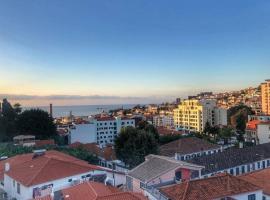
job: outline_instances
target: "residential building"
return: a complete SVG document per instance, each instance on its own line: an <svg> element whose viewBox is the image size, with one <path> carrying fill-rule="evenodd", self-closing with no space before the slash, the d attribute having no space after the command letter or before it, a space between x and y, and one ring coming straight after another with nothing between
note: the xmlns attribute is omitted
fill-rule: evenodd
<svg viewBox="0 0 270 200"><path fill-rule="evenodd" d="M56 191L58 191L79 183L83 181L96 178L94 176L107 175L99 166L91 165L84 161L57 151L39 151L28 154L18 155L2 161L0 161L0 168L1 188L7 193L8 199L14 198L18 200L23 200L42 197L53 194Z"/></svg>
<svg viewBox="0 0 270 200"><path fill-rule="evenodd" d="M101 116L95 116L95 117L91 119L90 118L88 123L80 124L76 124L74 129L70 129L69 142L71 144L76 142L85 143L96 143L102 147L106 146L108 144L113 144L116 137L120 132L122 128L126 127L131 126L135 127L135 120L131 118L125 118L117 117L105 116L99 115Z"/></svg>
<svg viewBox="0 0 270 200"><path fill-rule="evenodd" d="M260 144L269 143L270 141L270 121L265 122L263 121L258 120L255 120L247 122L246 126L245 135L244 134L245 141L249 142L253 142L255 144Z"/></svg>
<svg viewBox="0 0 270 200"><path fill-rule="evenodd" d="M206 122L208 122L213 126L223 126L227 125L227 110L216 106L216 101L214 100L202 99L203 100L192 99L188 99L190 100L185 100L181 102L178 106L178 108L174 109L174 121L175 127L181 130L185 130L193 132L202 132L205 126Z"/></svg>
<svg viewBox="0 0 270 200"><path fill-rule="evenodd" d="M239 176L241 179L249 182L263 189L263 200L270 200L270 168L266 169L265 169L252 172Z"/></svg>
<svg viewBox="0 0 270 200"><path fill-rule="evenodd" d="M193 158L220 152L222 151L222 146L210 143L202 139L201 139L194 137L189 137L185 138L182 138L160 146L160 155L169 157L174 158L177 160L182 160L182 161L191 159Z"/></svg>
<svg viewBox="0 0 270 200"><path fill-rule="evenodd" d="M270 115L248 115L248 121L258 120L259 121L266 122L270 121Z"/></svg>
<svg viewBox="0 0 270 200"><path fill-rule="evenodd" d="M201 176L201 171L203 167L198 165L176 160L164 156L150 155L145 157L145 162L136 167L129 172L126 177L126 181L127 189L134 192L142 192L149 196L154 195L157 188L161 186L173 184L177 182L191 179L200 178Z"/></svg>
<svg viewBox="0 0 270 200"><path fill-rule="evenodd" d="M270 79L267 80L263 83L261 83L261 93L262 109L262 113L268 115L270 115Z"/></svg>
<svg viewBox="0 0 270 200"><path fill-rule="evenodd" d="M89 181L82 183L60 191L58 195L62 197L61 200L148 200L145 196L140 193L136 193L128 191L122 191L119 189L111 186L107 186L101 183L93 182L87 182Z"/></svg>
<svg viewBox="0 0 270 200"><path fill-rule="evenodd" d="M163 127L170 128L174 128L174 122L173 115L157 115L153 117L153 125L157 127Z"/></svg>
<svg viewBox="0 0 270 200"><path fill-rule="evenodd" d="M262 144L250 147L242 148L230 148L219 153L213 154L206 156L200 157L196 157L192 159L187 161L188 162L205 167L201 172L202 177L209 177L219 173L227 172L233 175L238 175L257 170L268 168L270 167L270 143Z"/></svg>
<svg viewBox="0 0 270 200"><path fill-rule="evenodd" d="M262 188L256 185L237 177L231 175L226 173L216 176L204 179L197 180L193 180L181 183L174 185L163 187L160 188L160 196L156 199L163 200L262 200Z"/></svg>

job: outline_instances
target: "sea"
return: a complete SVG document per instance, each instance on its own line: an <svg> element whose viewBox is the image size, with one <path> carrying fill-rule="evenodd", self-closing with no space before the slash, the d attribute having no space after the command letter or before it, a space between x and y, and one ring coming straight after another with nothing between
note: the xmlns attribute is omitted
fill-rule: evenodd
<svg viewBox="0 0 270 200"><path fill-rule="evenodd" d="M117 104L119 105L85 105L65 106L53 106L53 117L62 117L69 116L71 112L73 116L88 116L98 114L102 112L102 111L109 112L110 110L122 108L127 109L133 108L136 105L134 104L125 104L121 105ZM40 106L38 107L24 107L23 110L28 110L34 108L38 108L43 110L49 112L49 106Z"/></svg>

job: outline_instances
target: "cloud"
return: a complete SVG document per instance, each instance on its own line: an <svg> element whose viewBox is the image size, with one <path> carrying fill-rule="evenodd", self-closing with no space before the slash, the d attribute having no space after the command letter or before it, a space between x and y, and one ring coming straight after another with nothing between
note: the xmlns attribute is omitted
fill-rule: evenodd
<svg viewBox="0 0 270 200"><path fill-rule="evenodd" d="M0 94L0 99L6 98L12 103L18 102L24 106L40 106L49 105L49 103L53 103L55 105L88 105L123 104L138 104L159 103L173 100L177 97L169 96L150 96L146 97L130 96L123 96L89 95L84 96L82 95L50 95L46 96L30 95L7 94Z"/></svg>

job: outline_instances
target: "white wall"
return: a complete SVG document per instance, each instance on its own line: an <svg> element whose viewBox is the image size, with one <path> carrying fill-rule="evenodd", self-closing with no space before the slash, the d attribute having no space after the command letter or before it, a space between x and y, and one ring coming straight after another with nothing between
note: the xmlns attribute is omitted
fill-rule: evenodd
<svg viewBox="0 0 270 200"><path fill-rule="evenodd" d="M230 196L231 197L234 199L239 200L246 200L248 199L248 195L255 194L256 196L256 200L262 200L262 196L263 196L262 190L260 190L256 191L247 193L243 193L238 195Z"/></svg>
<svg viewBox="0 0 270 200"><path fill-rule="evenodd" d="M85 143L93 143L97 142L96 133L96 125L93 123L89 123L91 124L80 124L76 125L76 129L71 129L70 138L70 143L78 142Z"/></svg>
<svg viewBox="0 0 270 200"><path fill-rule="evenodd" d="M259 142L259 144L269 143L270 141L270 124L258 124L257 127L257 135Z"/></svg>

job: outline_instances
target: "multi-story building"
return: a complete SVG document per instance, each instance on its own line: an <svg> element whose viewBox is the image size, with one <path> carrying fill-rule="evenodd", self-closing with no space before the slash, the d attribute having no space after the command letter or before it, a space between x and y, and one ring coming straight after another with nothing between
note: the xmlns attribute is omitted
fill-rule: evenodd
<svg viewBox="0 0 270 200"><path fill-rule="evenodd" d="M257 118L253 117L254 120L252 120L248 121L246 125L245 136L245 141L249 142L253 142L255 144L260 144L269 143L270 141L270 119L268 120L266 119L270 118L270 116L258 116Z"/></svg>
<svg viewBox="0 0 270 200"><path fill-rule="evenodd" d="M153 117L153 125L157 127L162 127L173 128L174 126L174 120L172 115L157 115Z"/></svg>
<svg viewBox="0 0 270 200"><path fill-rule="evenodd" d="M80 142L84 144L87 143L96 143L101 146L105 146L108 144L113 144L114 140L116 137L120 132L122 128L130 126L135 127L135 120L131 118L112 117L110 116L99 116L91 119L86 123L74 125L76 126L72 129L70 129L69 142L71 144L76 142Z"/></svg>
<svg viewBox="0 0 270 200"><path fill-rule="evenodd" d="M181 102L178 106L178 108L174 109L174 123L176 128L181 130L185 130L197 132L202 132L205 126L206 122L208 122L213 126L227 125L227 110L216 106L216 101L214 100L208 100L204 99L200 100L194 99L188 99L190 100L185 100Z"/></svg>
<svg viewBox="0 0 270 200"><path fill-rule="evenodd" d="M261 93L262 109L262 113L265 114L270 115L270 79L267 79L269 80L265 80L267 81L261 84Z"/></svg>

